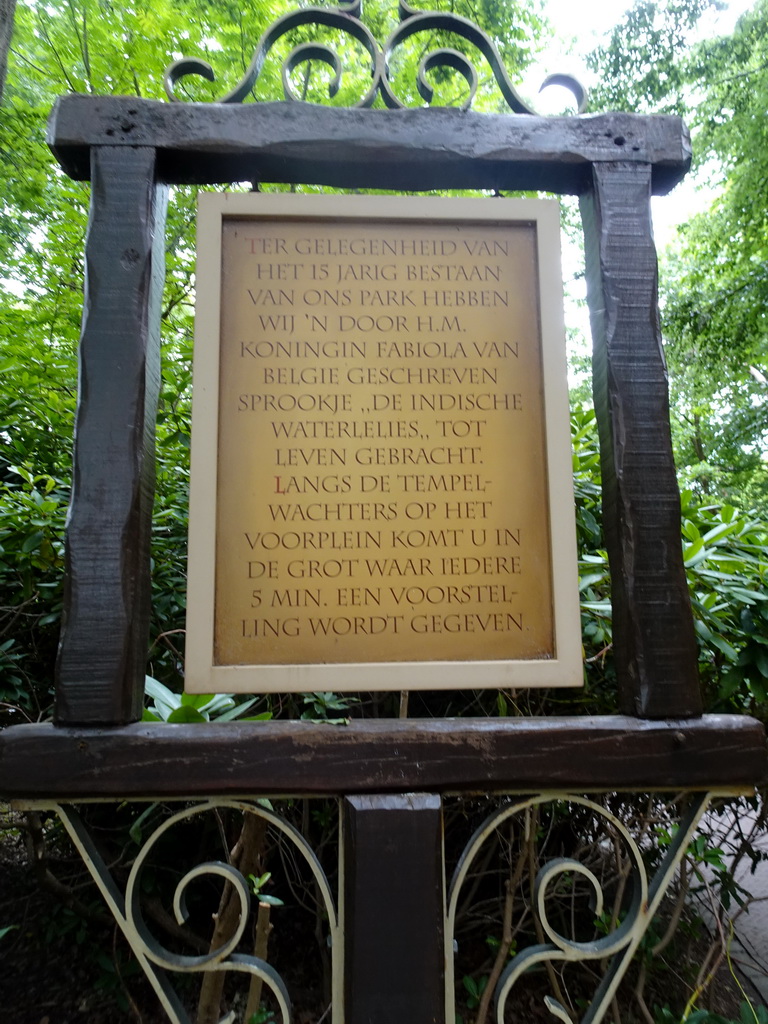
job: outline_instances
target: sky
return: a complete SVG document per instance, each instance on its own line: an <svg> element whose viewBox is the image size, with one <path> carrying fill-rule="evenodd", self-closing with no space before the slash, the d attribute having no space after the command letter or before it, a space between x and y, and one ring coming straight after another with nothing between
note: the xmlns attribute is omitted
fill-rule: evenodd
<svg viewBox="0 0 768 1024"><path fill-rule="evenodd" d="M565 37L573 36L582 44L584 49L589 49L594 37L617 22L620 18L622 13L630 7L632 3L613 0L591 0L580 3L575 0L545 0L544 6L548 17L557 26L559 34ZM725 11L708 13L702 20L702 35L721 34L730 33L738 17L753 5L753 0L730 0Z"/></svg>
<svg viewBox="0 0 768 1024"><path fill-rule="evenodd" d="M632 4L629 0L589 0L585 3L577 0L545 0L544 6L546 14L557 30L558 35L546 57L546 65L533 70L532 93L547 73L562 72L574 74L589 86L589 75L579 57L594 48L601 35L612 27ZM708 205L710 195L697 189L694 181L689 175L675 190L673 202L664 196L654 200L654 224L657 246L661 248L670 242L674 236L677 225ZM710 12L701 19L698 35L703 38L731 33L738 18L753 6L754 0L726 0L725 10ZM536 108L547 114L545 96L536 101ZM572 54L564 53L572 39Z"/></svg>
<svg viewBox="0 0 768 1024"><path fill-rule="evenodd" d="M545 13L556 28L557 34L538 66L534 66L521 82L521 91L526 98L530 97L536 110L544 115L562 111L564 92L554 87L537 96L537 90L548 73L571 73L589 87L590 75L581 56L594 49L601 36L612 28L632 4L631 0L544 0ZM654 233L657 249L661 250L673 241L678 226L709 205L713 194L698 187L690 173L675 189L673 194L652 198ZM563 236L563 270L566 283L566 322L578 332L569 345L572 354L586 354L590 348L588 317L584 303L585 287L582 272L582 256L579 248ZM700 21L698 37L703 38L730 34L740 16L754 5L754 0L726 0L725 10L709 13ZM578 373L571 377L571 385L579 382Z"/></svg>

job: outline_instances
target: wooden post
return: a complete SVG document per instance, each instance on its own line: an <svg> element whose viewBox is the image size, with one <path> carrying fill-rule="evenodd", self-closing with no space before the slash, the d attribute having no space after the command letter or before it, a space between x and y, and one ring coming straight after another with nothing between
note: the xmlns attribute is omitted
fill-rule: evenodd
<svg viewBox="0 0 768 1024"><path fill-rule="evenodd" d="M432 794L351 796L344 800L344 851L345 1019L356 1024L445 1024L444 957L444 910L440 798Z"/></svg>
<svg viewBox="0 0 768 1024"><path fill-rule="evenodd" d="M682 556L679 495L671 446L667 382L657 304L657 267L650 212L651 168L647 165L618 162L593 166L591 188L581 200L586 246L588 295L594 345L593 390L600 435L603 496L603 520L612 578L613 625L621 711L646 718L687 718L702 714L697 668L697 650Z"/></svg>
<svg viewBox="0 0 768 1024"><path fill-rule="evenodd" d="M86 279L80 353L79 399L75 435L73 486L67 538L67 581L59 655L56 724L122 724L141 717L150 605L149 549L154 482L154 432L160 376L160 304L163 282L163 244L166 188L155 185L155 149L133 148L93 147L91 211L86 249Z"/></svg>

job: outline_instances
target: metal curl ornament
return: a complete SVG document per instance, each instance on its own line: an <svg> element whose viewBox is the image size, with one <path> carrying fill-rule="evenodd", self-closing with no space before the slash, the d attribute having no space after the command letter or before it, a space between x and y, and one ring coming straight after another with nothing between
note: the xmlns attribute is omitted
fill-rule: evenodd
<svg viewBox="0 0 768 1024"><path fill-rule="evenodd" d="M269 26L258 41L248 68L236 87L217 101L226 104L243 102L255 86L271 49L282 37L292 30L305 25L325 26L345 32L361 43L371 58L371 70L372 86L355 107L370 107L375 100L382 71L382 53L375 39L365 25L350 12L360 11L360 4L353 4L338 10L311 7L284 15ZM323 44L305 43L295 47L283 63L281 71L286 100L298 101L287 79L297 64L306 59L319 59L331 66L336 76L331 85L331 98L340 85L341 61L331 48ZM196 58L182 58L169 65L164 76L165 93L171 101L179 101L175 88L181 80L189 75L196 75L213 82L216 74L207 62ZM314 46L316 50L310 57L306 49Z"/></svg>
<svg viewBox="0 0 768 1024"><path fill-rule="evenodd" d="M488 64L503 98L513 113L535 115L536 111L522 99L511 80L496 46L487 34L473 22L459 15L441 12L419 12L405 0L399 0L400 23L381 48L361 19L362 0L355 0L334 8L310 7L284 15L269 26L259 39L249 66L239 83L217 103L242 103L254 88L272 47L289 31L303 26L312 25L335 29L352 37L363 46L370 59L371 86L352 108L370 108L379 94L388 109L407 109L406 105L394 94L389 73L390 60L396 49L413 35L422 32L442 31L460 37L476 49ZM434 91L425 78L427 71L446 66L460 73L468 84L468 96L461 105L461 109L470 109L477 93L478 75L469 57L453 48L441 46L424 57L419 66L416 83L419 94L428 105L432 103ZM301 102L290 82L291 73L301 62L317 59L329 66L334 74L328 88L331 99L339 92L342 74L342 62L332 47L320 42L304 42L295 47L283 62L281 72L285 100ZM176 88L183 78L193 74L214 83L215 74L210 64L198 58L181 58L170 65L164 74L164 87L169 100L180 101ZM557 84L573 93L579 113L585 112L588 97L586 89L575 77L563 74L553 74L546 77L538 92Z"/></svg>
<svg viewBox="0 0 768 1024"><path fill-rule="evenodd" d="M324 44L316 43L305 43L296 45L284 62L281 70L284 93L287 99L300 102L301 98L295 94L291 81L291 73L304 62L315 60L325 63L332 70L333 76L328 86L329 97L333 98L338 92L341 84L342 68L341 60L336 52Z"/></svg>
<svg viewBox="0 0 768 1024"><path fill-rule="evenodd" d="M403 108L404 104L393 93L389 80L389 64L395 49L411 36L424 31L443 31L459 36L476 48L485 59L490 67L503 98L514 113L535 115L536 111L524 102L512 82L496 46L486 33L471 21L461 16L440 12L417 13L406 5L407 11L405 19L390 35L383 48L384 62L386 73L380 83L381 94L386 105L392 109ZM566 87L574 94L580 114L586 108L587 92L578 80L568 75L552 75L545 79L540 91L552 83ZM463 55L467 66L472 67L468 58ZM446 60L445 65L457 67ZM455 50L441 52L455 54ZM430 66L435 67L439 64L435 62ZM476 77L476 73L473 68L472 73Z"/></svg>
<svg viewBox="0 0 768 1024"><path fill-rule="evenodd" d="M532 967L548 963L583 962L610 958L610 964L581 1024L600 1024L608 1009L618 986L673 877L697 826L710 801L710 794L696 796L669 847L653 880L649 882L640 849L622 822L607 809L587 798L565 794L542 794L513 804L491 814L474 833L460 859L450 886L446 927L446 961L448 965L447 993L452 989L452 956L457 909L460 890L480 850L492 833L509 818L547 803L566 802L582 806L616 830L629 852L632 863L630 902L623 919L609 933L589 942L582 942L558 932L550 922L547 911L547 889L564 874L577 874L586 879L593 890L595 914L600 917L605 901L600 881L590 869L572 858L557 858L545 864L538 873L534 885L534 902L537 917L549 942L531 946L516 954L500 975L494 994L496 1024L503 1024L507 999L515 983ZM575 1024L567 1009L557 1000L548 995L543 1000L551 1016L563 1024Z"/></svg>
<svg viewBox="0 0 768 1024"><path fill-rule="evenodd" d="M93 843L85 827L72 807L57 805L56 810L82 856L136 957L159 998L172 1024L190 1024L188 1015L164 972L169 971L184 973L234 971L260 979L272 992L278 1008L280 1024L291 1024L290 998L282 977L269 963L255 956L234 952L245 933L250 914L251 896L248 883L241 873L231 865L220 861L209 861L196 866L186 873L176 885L173 898L173 911L178 925L187 921L186 893L191 883L200 878L214 875L231 884L240 904L238 922L231 935L215 951L195 956L175 953L161 944L147 926L141 909L142 873L150 853L162 836L179 823L194 816L222 808L229 808L261 817L288 839L294 849L299 852L311 871L327 917L331 949L340 949L339 921L334 898L327 878L314 852L297 829L270 809L242 800L211 800L196 804L172 815L150 835L133 863L123 897ZM236 1014L232 1011L218 1024L235 1024ZM341 1004L341 996L335 985L334 995Z"/></svg>
<svg viewBox="0 0 768 1024"><path fill-rule="evenodd" d="M478 77L475 68L461 52L446 48L433 51L423 57L419 65L417 76L417 88L420 94L427 104L431 104L435 92L426 77L426 72L439 67L450 67L462 74L466 81L469 90L467 98L460 109L470 109L478 88Z"/></svg>

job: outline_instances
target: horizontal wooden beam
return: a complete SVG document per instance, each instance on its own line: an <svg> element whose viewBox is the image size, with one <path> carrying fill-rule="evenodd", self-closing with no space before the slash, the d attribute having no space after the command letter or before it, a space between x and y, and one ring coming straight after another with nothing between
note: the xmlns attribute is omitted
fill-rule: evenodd
<svg viewBox="0 0 768 1024"><path fill-rule="evenodd" d="M763 724L747 717L711 715L689 721L653 722L618 716L571 718L425 720L363 720L343 727L306 722L237 723L188 725L138 724L107 729L66 728L43 724L13 726L0 733L0 796L7 798L183 797L293 793L316 794L425 791L434 793L542 790L695 789L752 786L766 779L766 745Z"/></svg>
<svg viewBox="0 0 768 1024"><path fill-rule="evenodd" d="M535 189L578 195L590 186L592 165L617 160L651 165L653 193L665 194L681 180L690 165L690 137L681 119L675 116L649 116L618 113L546 118L526 115L478 113L449 108L398 110L344 109L292 102L234 104L170 103L126 97L75 95L60 97L52 112L47 140L65 171L77 180L90 178L90 149L95 146L141 146L157 148L159 179L168 183L203 184L244 180L417 191L453 188L521 190Z"/></svg>

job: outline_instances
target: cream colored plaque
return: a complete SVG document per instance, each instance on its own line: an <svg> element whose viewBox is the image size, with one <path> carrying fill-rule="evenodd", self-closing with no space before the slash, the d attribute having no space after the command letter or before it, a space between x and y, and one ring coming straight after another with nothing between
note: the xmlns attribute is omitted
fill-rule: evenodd
<svg viewBox="0 0 768 1024"><path fill-rule="evenodd" d="M199 206L186 686L190 693L580 685L582 676L559 250L559 211L555 202L205 194Z"/></svg>

